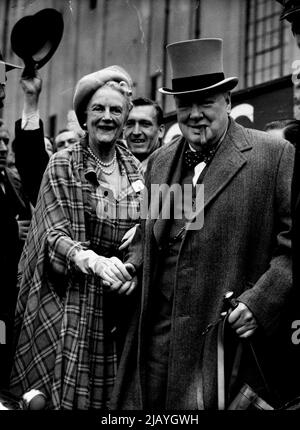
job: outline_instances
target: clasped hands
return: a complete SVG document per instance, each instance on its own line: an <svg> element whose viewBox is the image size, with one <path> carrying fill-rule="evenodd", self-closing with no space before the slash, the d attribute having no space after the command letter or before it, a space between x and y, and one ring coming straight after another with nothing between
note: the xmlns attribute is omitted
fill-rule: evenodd
<svg viewBox="0 0 300 430"><path fill-rule="evenodd" d="M137 278L135 275L135 268L133 264L129 263L124 263L116 257L110 257L110 258L99 255L91 250L78 250L73 256L74 262L77 269L86 274L93 274L100 277L103 281L103 285L107 290L116 292L119 294L129 295L133 292L137 285Z"/></svg>
<svg viewBox="0 0 300 430"><path fill-rule="evenodd" d="M117 292L118 294L122 294L129 295L133 292L137 285L137 277L134 275L135 271L135 267L130 263L123 263L116 257L112 257L108 258L101 256L94 263L94 273L103 279L103 284L108 290Z"/></svg>

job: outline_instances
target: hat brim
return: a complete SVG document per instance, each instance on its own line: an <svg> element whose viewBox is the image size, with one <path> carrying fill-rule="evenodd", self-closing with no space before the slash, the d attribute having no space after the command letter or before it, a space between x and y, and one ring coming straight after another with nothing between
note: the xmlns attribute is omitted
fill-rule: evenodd
<svg viewBox="0 0 300 430"><path fill-rule="evenodd" d="M6 72L7 72L14 69L22 69L23 67L10 63L4 61Z"/></svg>
<svg viewBox="0 0 300 430"><path fill-rule="evenodd" d="M281 13L280 20L284 20L285 19L290 22L293 21L293 16L298 15L300 15L300 6L299 6L295 8L287 11L284 11Z"/></svg>
<svg viewBox="0 0 300 430"><path fill-rule="evenodd" d="M201 88L185 91L175 91L171 89L164 87L158 89L159 92L163 94L172 95L188 94L193 93L210 92L216 89L223 89L228 91L234 88L238 83L238 78L236 77L229 77L213 85L207 87Z"/></svg>

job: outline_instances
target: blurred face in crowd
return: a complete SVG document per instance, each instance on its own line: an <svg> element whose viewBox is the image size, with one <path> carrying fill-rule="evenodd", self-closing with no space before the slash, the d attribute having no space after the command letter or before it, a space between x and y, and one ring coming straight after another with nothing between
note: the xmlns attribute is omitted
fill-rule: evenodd
<svg viewBox="0 0 300 430"><path fill-rule="evenodd" d="M55 139L55 144L57 152L64 149L69 147L75 143L79 141L79 139L76 133L72 130L68 131L65 131L61 133L58 134ZM49 145L46 149L47 153L49 149ZM52 153L53 153L53 149L52 148ZM52 143L51 146L52 147Z"/></svg>
<svg viewBox="0 0 300 430"><path fill-rule="evenodd" d="M122 131L123 127L128 111L126 98L118 90L108 86L101 87L95 92L90 101L87 108L87 119L86 123L89 137L89 141L95 145L103 145L107 147L111 146L119 137Z"/></svg>
<svg viewBox="0 0 300 430"><path fill-rule="evenodd" d="M0 169L2 169L6 167L7 166L8 146L9 140L9 136L8 131L3 128L0 127Z"/></svg>
<svg viewBox="0 0 300 430"><path fill-rule="evenodd" d="M157 147L159 139L163 138L165 126L163 125L158 126L157 119L157 115L155 107L151 105L145 105L143 106L134 106L130 112L124 128L124 136L127 142L128 147L133 154L139 159L142 160L148 157Z"/></svg>
<svg viewBox="0 0 300 430"><path fill-rule="evenodd" d="M231 108L230 93L226 92L227 93L213 93L209 95L198 93L184 94L175 97L177 113L178 123L182 133L189 143L196 149L201 145L212 144L219 140L226 130L228 123L228 117Z"/></svg>

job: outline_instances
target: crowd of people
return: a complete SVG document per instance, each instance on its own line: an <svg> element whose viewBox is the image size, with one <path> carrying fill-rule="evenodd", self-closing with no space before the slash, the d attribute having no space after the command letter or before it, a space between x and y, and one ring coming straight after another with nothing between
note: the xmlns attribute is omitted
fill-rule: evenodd
<svg viewBox="0 0 300 430"><path fill-rule="evenodd" d="M18 397L33 388L43 392L49 409L106 409L187 410L220 408L219 396L218 321L224 307L224 295L232 290L236 304L228 314L226 326L230 355L225 359L229 370L240 350L239 370L227 394L227 406L237 394L241 384L246 383L274 407L300 393L300 382L294 372L297 359L291 340L290 323L297 315L297 280L292 265L295 254L292 241L296 242L298 225L295 221L298 205L298 175L294 166L299 136L299 121L291 119L266 125L265 131L244 128L231 118L231 91L238 83L238 77L226 77L223 71L221 39L205 38L173 43L167 46L172 72L172 87L159 89L164 95L174 97L180 134L164 145L165 125L163 111L157 102L143 97L133 98L133 79L122 66L113 65L83 76L74 90L73 106L81 132L66 128L60 131L53 141L45 135L38 108L43 83L37 70L32 78L21 77L24 102L22 117L16 121L14 142L15 165L8 166L9 132L0 120L0 178L2 257L1 272L7 280L0 304L0 319L7 324L6 349L1 351L0 386ZM0 102L4 103L6 74L16 67L1 59ZM258 358L265 377L257 369ZM249 351L256 350L255 361Z"/></svg>

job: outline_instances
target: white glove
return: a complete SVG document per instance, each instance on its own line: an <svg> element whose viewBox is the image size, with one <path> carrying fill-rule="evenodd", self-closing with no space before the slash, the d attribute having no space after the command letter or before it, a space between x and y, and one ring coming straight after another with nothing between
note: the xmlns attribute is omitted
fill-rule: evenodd
<svg viewBox="0 0 300 430"><path fill-rule="evenodd" d="M73 255L73 260L77 268L81 271L86 274L91 274L95 273L95 265L96 261L99 257L100 256L93 251L91 250L81 250L77 252L76 252L74 256Z"/></svg>
<svg viewBox="0 0 300 430"><path fill-rule="evenodd" d="M114 284L119 283L121 284L131 280L132 278L125 265L116 257L112 257L108 258L100 256L91 250L80 250L73 255L73 260L77 268L86 274L94 274L100 277L105 283Z"/></svg>

